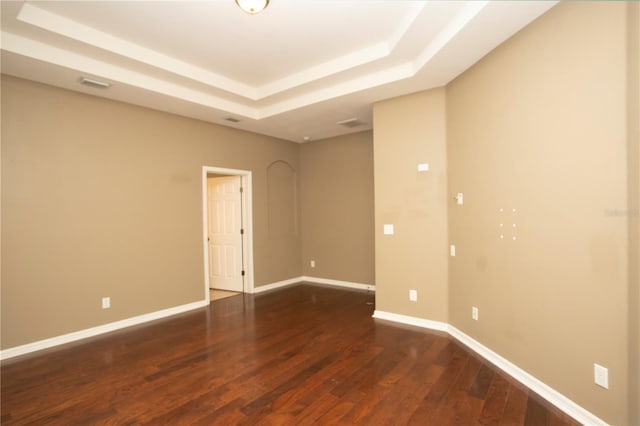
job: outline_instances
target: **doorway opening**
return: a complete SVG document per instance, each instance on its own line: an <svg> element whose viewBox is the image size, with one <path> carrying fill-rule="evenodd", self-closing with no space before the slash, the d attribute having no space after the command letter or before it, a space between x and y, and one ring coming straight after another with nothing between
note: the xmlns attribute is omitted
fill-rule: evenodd
<svg viewBox="0 0 640 426"><path fill-rule="evenodd" d="M252 293L254 288L253 269L252 191L252 171L204 166L202 174L204 267L205 271L205 300L211 301L211 288L242 293Z"/></svg>

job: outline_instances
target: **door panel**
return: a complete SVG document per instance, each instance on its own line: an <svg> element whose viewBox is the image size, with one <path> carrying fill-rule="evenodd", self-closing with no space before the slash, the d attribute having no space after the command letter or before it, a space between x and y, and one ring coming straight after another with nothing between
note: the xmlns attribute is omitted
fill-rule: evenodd
<svg viewBox="0 0 640 426"><path fill-rule="evenodd" d="M241 176L236 176L210 178L207 180L208 188L209 266L209 286L212 288L235 291L243 291L242 262L242 237L241 233L242 223L241 198Z"/></svg>

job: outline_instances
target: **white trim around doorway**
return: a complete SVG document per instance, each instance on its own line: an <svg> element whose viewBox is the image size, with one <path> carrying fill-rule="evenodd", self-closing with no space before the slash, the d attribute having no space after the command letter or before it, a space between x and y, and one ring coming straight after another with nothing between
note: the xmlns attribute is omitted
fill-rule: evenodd
<svg viewBox="0 0 640 426"><path fill-rule="evenodd" d="M243 249L244 269L245 273L244 280L244 288L246 293L252 293L254 289L253 258L253 224L252 211L252 172L247 170L233 169L210 166L203 166L202 171L202 192L203 214L203 242L204 264L204 284L205 300L210 302L209 285L209 252L207 239L208 231L207 174L212 174L232 176L241 176L243 189L243 226L244 232Z"/></svg>

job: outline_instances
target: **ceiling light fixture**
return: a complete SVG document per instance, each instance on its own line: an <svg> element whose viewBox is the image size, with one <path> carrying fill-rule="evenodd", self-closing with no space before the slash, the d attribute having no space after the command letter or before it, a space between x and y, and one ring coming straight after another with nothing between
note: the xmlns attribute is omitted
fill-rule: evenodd
<svg viewBox="0 0 640 426"><path fill-rule="evenodd" d="M236 4L244 11L250 14L255 14L259 13L265 9L269 5L269 0L235 0Z"/></svg>

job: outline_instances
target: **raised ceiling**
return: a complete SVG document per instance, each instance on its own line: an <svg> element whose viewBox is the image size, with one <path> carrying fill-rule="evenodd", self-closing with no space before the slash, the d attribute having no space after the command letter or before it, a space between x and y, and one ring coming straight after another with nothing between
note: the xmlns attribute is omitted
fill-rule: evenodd
<svg viewBox="0 0 640 426"><path fill-rule="evenodd" d="M509 37L557 3L535 1L273 0L265 11L257 15L245 14L230 0L183 1L1 1L1 5L1 68L4 73L90 94L243 129L297 142L320 139L368 129L372 126L372 103L379 100L445 85ZM108 90L79 84L82 76L110 83ZM356 118L355 127L335 123Z"/></svg>

